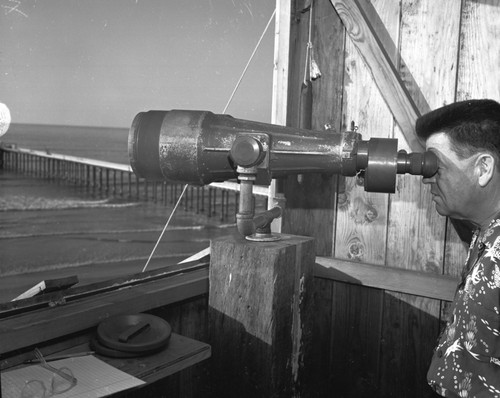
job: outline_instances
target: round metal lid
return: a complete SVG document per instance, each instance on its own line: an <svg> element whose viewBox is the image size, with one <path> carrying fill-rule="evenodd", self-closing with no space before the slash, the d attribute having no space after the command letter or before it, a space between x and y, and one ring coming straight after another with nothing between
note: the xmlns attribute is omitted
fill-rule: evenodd
<svg viewBox="0 0 500 398"><path fill-rule="evenodd" d="M116 350L127 352L142 353L148 353L156 349L161 349L168 343L171 333L171 326L163 319L153 315L140 313L142 314L120 315L111 317L101 322L97 328L97 338L98 342L107 347Z"/></svg>

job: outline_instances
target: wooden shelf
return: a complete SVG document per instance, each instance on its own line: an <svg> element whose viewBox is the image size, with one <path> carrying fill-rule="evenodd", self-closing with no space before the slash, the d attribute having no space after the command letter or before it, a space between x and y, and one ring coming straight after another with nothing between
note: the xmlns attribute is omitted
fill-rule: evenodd
<svg viewBox="0 0 500 398"><path fill-rule="evenodd" d="M111 358L102 356L96 354L96 357L115 367L148 383L156 381L180 371L211 357L211 346L205 343L176 334L172 333L168 346L163 350L155 354L142 357L130 358Z"/></svg>
<svg viewBox="0 0 500 398"><path fill-rule="evenodd" d="M97 354L94 354L95 357L120 370L140 379L146 383L144 386L174 374L211 357L211 346L205 343L173 333L172 333L167 347L161 351L157 353L141 357L127 358L112 358ZM71 346L64 350L56 352L58 356L90 351L88 341ZM27 366L23 364L12 367L14 368Z"/></svg>

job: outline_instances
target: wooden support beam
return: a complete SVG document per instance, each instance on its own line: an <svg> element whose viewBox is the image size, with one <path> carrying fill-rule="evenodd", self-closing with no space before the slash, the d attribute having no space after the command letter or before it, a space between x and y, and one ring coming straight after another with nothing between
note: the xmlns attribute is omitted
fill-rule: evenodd
<svg viewBox="0 0 500 398"><path fill-rule="evenodd" d="M0 303L0 319L6 318L14 315L26 313L39 309L56 306L59 303L67 303L84 299L86 297L90 297L97 296L104 293L141 285L157 280L164 280L179 274L189 274L194 271L202 269L208 270L208 260L199 261L193 260L188 263L190 264L185 263L164 267L144 272L121 276L111 279L75 287L60 291L41 295L26 299L4 303Z"/></svg>
<svg viewBox="0 0 500 398"><path fill-rule="evenodd" d="M288 91L290 39L291 3L289 0L276 0L275 38L274 45L274 64L273 77L272 100L272 106L271 123L279 125L286 125L287 115L287 109Z"/></svg>
<svg viewBox="0 0 500 398"><path fill-rule="evenodd" d="M324 257L316 257L316 262L314 272L316 277L381 289L448 301L452 302L458 282L457 278L449 276L423 272L413 271L404 269L374 265Z"/></svg>
<svg viewBox="0 0 500 398"><path fill-rule="evenodd" d="M291 11L292 3L288 0L276 0L275 36L274 47L274 65L273 76L272 101L271 124L286 126L288 106L289 65L291 18ZM283 193L279 192L277 181L273 179L268 189L268 209L276 206L285 207L286 203ZM272 231L278 233L282 231L282 217L272 221L271 226Z"/></svg>
<svg viewBox="0 0 500 398"><path fill-rule="evenodd" d="M283 235L281 240L276 242L251 242L240 236L233 236L212 241L211 250L209 306L209 334L212 348L211 379L217 397L281 397L300 396L300 383L304 375L303 357L304 349L311 331L313 265L315 259L313 238Z"/></svg>
<svg viewBox="0 0 500 398"><path fill-rule="evenodd" d="M155 279L150 282L139 285L124 287L118 290L103 293L72 302L66 303L63 298L60 302L52 302L50 307L2 319L0 323L0 355L19 349L42 343L96 326L99 322L113 315L146 311L208 293L208 266L189 272L181 273L161 279Z"/></svg>
<svg viewBox="0 0 500 398"><path fill-rule="evenodd" d="M416 119L420 116L420 112L401 79L387 48L390 38L376 11L370 2L361 0L330 0L336 10L344 25L348 34L360 53L371 73L376 84L408 143L411 150L420 151L425 147L415 134L414 129ZM397 48L392 44L391 48Z"/></svg>

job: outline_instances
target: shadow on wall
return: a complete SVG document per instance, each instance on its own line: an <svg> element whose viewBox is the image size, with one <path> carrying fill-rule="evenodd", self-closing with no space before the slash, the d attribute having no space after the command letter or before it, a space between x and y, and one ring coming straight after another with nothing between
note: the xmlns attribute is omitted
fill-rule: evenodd
<svg viewBox="0 0 500 398"><path fill-rule="evenodd" d="M414 296L317 278L313 335L313 346L309 353L308 361L312 368L309 391L312 397L334 396L338 398L365 397L378 398L398 397L425 398L438 397L427 384L426 374L440 330L439 316L442 304L437 300Z"/></svg>

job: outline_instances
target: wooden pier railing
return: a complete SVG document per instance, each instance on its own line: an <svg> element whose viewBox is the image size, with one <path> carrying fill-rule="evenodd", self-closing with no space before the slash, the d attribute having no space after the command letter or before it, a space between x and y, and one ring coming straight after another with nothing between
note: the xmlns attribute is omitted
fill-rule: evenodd
<svg viewBox="0 0 500 398"><path fill-rule="evenodd" d="M160 205L173 206L177 201L185 184L168 182L151 182L136 176L129 165L115 163L28 149L0 143L0 169L60 183L64 183L81 187L87 193L98 198L112 197L127 200L152 202ZM233 222L238 211L239 191L239 184L235 182L213 183L207 186L188 186L179 206L180 209L209 217L219 217L221 221ZM267 206L268 192L267 188L256 186L254 190L255 205L257 210L265 210Z"/></svg>

